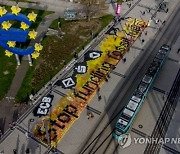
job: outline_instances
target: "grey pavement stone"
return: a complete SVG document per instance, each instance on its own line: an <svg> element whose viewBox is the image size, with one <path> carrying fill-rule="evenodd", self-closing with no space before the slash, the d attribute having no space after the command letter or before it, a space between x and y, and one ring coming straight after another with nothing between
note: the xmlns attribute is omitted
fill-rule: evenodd
<svg viewBox="0 0 180 154"><path fill-rule="evenodd" d="M29 137L28 139L25 134L20 131L16 128L7 138L4 142L0 144L0 151L4 151L4 154L9 154L13 153L13 149L16 149L18 154L22 153L24 154L27 147L28 148L29 148L32 154L33 152L35 154L40 153L44 153L46 152L46 148Z"/></svg>
<svg viewBox="0 0 180 154"><path fill-rule="evenodd" d="M164 102L162 98L163 94L159 94L156 92L153 91L149 93L146 99L143 103L140 111L137 115L133 123L132 127L150 136L152 132L160 113L162 108L164 104ZM143 128L139 128L139 125L143 125Z"/></svg>
<svg viewBox="0 0 180 154"><path fill-rule="evenodd" d="M180 66L179 65L179 64L174 62L167 59L166 62L160 71L161 74L158 75L155 81L154 86L167 92L169 92L173 83L175 78ZM171 72L172 73L167 73L167 72Z"/></svg>

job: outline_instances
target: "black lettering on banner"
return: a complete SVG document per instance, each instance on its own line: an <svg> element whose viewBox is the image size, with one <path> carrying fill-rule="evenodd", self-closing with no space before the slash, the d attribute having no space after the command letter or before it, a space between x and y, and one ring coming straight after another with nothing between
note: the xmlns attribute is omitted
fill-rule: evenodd
<svg viewBox="0 0 180 154"><path fill-rule="evenodd" d="M96 77L100 80L102 80L103 76L95 73L91 73L92 76Z"/></svg>
<svg viewBox="0 0 180 154"><path fill-rule="evenodd" d="M117 46L116 49L117 50L121 52L125 51L125 48L122 46Z"/></svg>
<svg viewBox="0 0 180 154"><path fill-rule="evenodd" d="M87 94L81 91L78 92L86 97L87 95Z"/></svg>
<svg viewBox="0 0 180 154"><path fill-rule="evenodd" d="M93 91L93 90L85 86L82 87L82 88L87 91L87 95L90 95Z"/></svg>
<svg viewBox="0 0 180 154"><path fill-rule="evenodd" d="M52 125L56 125L58 128L63 129L64 129L65 125L61 123L57 123L59 122L56 120L53 121L52 119L50 122Z"/></svg>
<svg viewBox="0 0 180 154"><path fill-rule="evenodd" d="M87 99L79 94L78 92L76 96L77 97L78 97L84 101L84 103Z"/></svg>
<svg viewBox="0 0 180 154"><path fill-rule="evenodd" d="M64 113L60 113L58 116L58 120L62 122L63 123L68 123L70 120L70 116L68 114Z"/></svg>
<svg viewBox="0 0 180 154"><path fill-rule="evenodd" d="M77 108L75 106L71 105L67 105L65 109L63 111L77 118L78 118L78 115L76 115L77 111Z"/></svg>
<svg viewBox="0 0 180 154"><path fill-rule="evenodd" d="M119 60L122 59L122 54L118 51L114 51L110 53L109 52L108 56L115 59L115 60Z"/></svg>
<svg viewBox="0 0 180 154"><path fill-rule="evenodd" d="M102 80L97 77L91 75L90 79L92 80L90 81L96 82L97 84Z"/></svg>

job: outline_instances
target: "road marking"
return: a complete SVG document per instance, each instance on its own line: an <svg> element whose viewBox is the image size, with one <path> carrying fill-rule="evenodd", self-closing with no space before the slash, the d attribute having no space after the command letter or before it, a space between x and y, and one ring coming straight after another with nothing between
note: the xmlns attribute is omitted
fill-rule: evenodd
<svg viewBox="0 0 180 154"><path fill-rule="evenodd" d="M168 146L163 144L162 148L174 154L180 154L180 152Z"/></svg>
<svg viewBox="0 0 180 154"><path fill-rule="evenodd" d="M115 71L111 71L111 73L121 77L124 78L127 76L122 74L121 74Z"/></svg>
<svg viewBox="0 0 180 154"><path fill-rule="evenodd" d="M99 115L101 114L101 112L89 106L87 106L87 110L89 110Z"/></svg>
<svg viewBox="0 0 180 154"><path fill-rule="evenodd" d="M137 134L145 138L150 138L150 136L141 131L138 130L134 128L131 129L132 132Z"/></svg>
<svg viewBox="0 0 180 154"><path fill-rule="evenodd" d="M64 94L64 93L59 91L59 90L53 88L52 91L56 93L57 94L61 95L62 96L66 96L66 94Z"/></svg>
<svg viewBox="0 0 180 154"><path fill-rule="evenodd" d="M131 46L131 48L144 51L144 49L134 46Z"/></svg>
<svg viewBox="0 0 180 154"><path fill-rule="evenodd" d="M168 57L168 60L179 63L179 61L172 58Z"/></svg>
<svg viewBox="0 0 180 154"><path fill-rule="evenodd" d="M161 93L166 94L167 92L163 90L156 87L151 88L156 91Z"/></svg>

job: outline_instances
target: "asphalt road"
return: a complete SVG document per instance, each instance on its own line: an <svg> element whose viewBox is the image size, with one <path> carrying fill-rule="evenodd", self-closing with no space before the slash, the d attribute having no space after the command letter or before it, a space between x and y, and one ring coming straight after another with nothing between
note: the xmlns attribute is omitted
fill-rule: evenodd
<svg viewBox="0 0 180 154"><path fill-rule="evenodd" d="M126 78L126 82L124 82L124 85L120 85L113 100L112 101L113 106L108 106L107 108L107 112L104 114L108 114L109 118L108 122L105 116L101 119L101 123L96 127L94 132L88 140L82 147L83 147L80 153L83 154L102 154L106 153L107 150L111 143L116 141L112 138L112 133L117 117L118 114L126 103L128 99L141 79L149 64L153 58L156 52L160 47L163 44L167 44L172 46L180 32L180 10L178 5L170 17L166 24L159 32L154 38L153 40L149 40L149 42L146 48L147 51L143 52L143 53L136 64L132 70ZM102 130L95 138L93 134L97 134L96 131L98 128ZM113 150L110 151L113 153L115 152L118 145L116 143Z"/></svg>

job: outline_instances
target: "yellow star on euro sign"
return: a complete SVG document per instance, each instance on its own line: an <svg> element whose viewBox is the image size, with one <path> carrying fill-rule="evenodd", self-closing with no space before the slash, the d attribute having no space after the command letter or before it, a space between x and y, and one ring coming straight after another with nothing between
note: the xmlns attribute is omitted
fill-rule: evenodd
<svg viewBox="0 0 180 154"><path fill-rule="evenodd" d="M32 58L37 59L39 57L40 53L36 51L31 54L32 56Z"/></svg>
<svg viewBox="0 0 180 154"><path fill-rule="evenodd" d="M36 15L33 11L32 13L29 13L28 16L27 16L30 21L35 22L37 15L37 13Z"/></svg>
<svg viewBox="0 0 180 154"><path fill-rule="evenodd" d="M13 53L8 51L9 50L5 50L5 55L9 57L13 55Z"/></svg>
<svg viewBox="0 0 180 154"><path fill-rule="evenodd" d="M19 28L22 28L24 30L28 29L29 27L26 23L22 22L21 23L21 27Z"/></svg>
<svg viewBox="0 0 180 154"><path fill-rule="evenodd" d="M15 47L16 43L15 41L8 41L7 43L9 47L13 47L11 48Z"/></svg>
<svg viewBox="0 0 180 154"><path fill-rule="evenodd" d="M0 14L1 18L5 13L6 15L7 11L4 7L0 7Z"/></svg>
<svg viewBox="0 0 180 154"><path fill-rule="evenodd" d="M37 35L37 32L33 30L34 31L30 31L28 34L30 38L31 39L35 39Z"/></svg>
<svg viewBox="0 0 180 154"><path fill-rule="evenodd" d="M12 13L13 14L18 15L21 10L22 9L18 7L20 6L16 5L11 7Z"/></svg>
<svg viewBox="0 0 180 154"><path fill-rule="evenodd" d="M12 24L8 21L4 21L2 24L2 29L8 30L11 26Z"/></svg>
<svg viewBox="0 0 180 154"><path fill-rule="evenodd" d="M35 43L35 51L39 51L38 52L43 49L43 46L39 43Z"/></svg>

